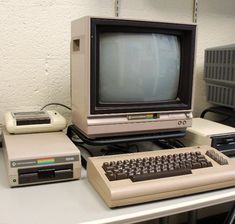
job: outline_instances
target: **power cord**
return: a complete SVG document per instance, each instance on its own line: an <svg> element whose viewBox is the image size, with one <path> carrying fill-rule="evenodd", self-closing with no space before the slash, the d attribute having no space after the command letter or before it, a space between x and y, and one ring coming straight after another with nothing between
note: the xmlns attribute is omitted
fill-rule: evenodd
<svg viewBox="0 0 235 224"><path fill-rule="evenodd" d="M71 110L71 108L70 107L60 103L51 103L47 104L40 109L42 110L49 106L54 105L60 106L65 108L69 110Z"/></svg>
<svg viewBox="0 0 235 224"><path fill-rule="evenodd" d="M75 145L84 149L91 155L92 155L92 154L88 148L83 144L85 144L77 135L73 134L74 135L70 136L70 139Z"/></svg>
<svg viewBox="0 0 235 224"><path fill-rule="evenodd" d="M177 139L171 139L167 141L171 142L169 143L172 145L177 148L187 147L179 140Z"/></svg>
<svg viewBox="0 0 235 224"><path fill-rule="evenodd" d="M104 155L121 154L119 153L129 153L133 152L132 148L134 149L135 147L135 150L133 151L137 152L138 150L138 146L134 144L128 145L127 143L126 146L116 145L109 145L107 148L106 150L106 148L102 150L104 153Z"/></svg>
<svg viewBox="0 0 235 224"><path fill-rule="evenodd" d="M93 155L91 151L86 147L82 144L81 144L74 142L73 142L76 146L80 147L87 151L90 155L91 157Z"/></svg>
<svg viewBox="0 0 235 224"><path fill-rule="evenodd" d="M3 133L3 124L0 123L0 149L2 146L2 141L3 135L2 137Z"/></svg>
<svg viewBox="0 0 235 224"><path fill-rule="evenodd" d="M181 140L176 139L160 139L153 142L164 149L168 149L181 148L186 146L180 141Z"/></svg>
<svg viewBox="0 0 235 224"><path fill-rule="evenodd" d="M160 140L155 140L154 143L164 149L173 149L177 147L174 146L165 139L158 139Z"/></svg>

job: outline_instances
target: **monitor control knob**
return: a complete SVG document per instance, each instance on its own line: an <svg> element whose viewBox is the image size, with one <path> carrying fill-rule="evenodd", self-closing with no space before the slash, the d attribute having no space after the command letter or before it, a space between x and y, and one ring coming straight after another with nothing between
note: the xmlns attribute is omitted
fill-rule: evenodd
<svg viewBox="0 0 235 224"><path fill-rule="evenodd" d="M178 125L181 125L182 123L182 121L178 121Z"/></svg>
<svg viewBox="0 0 235 224"><path fill-rule="evenodd" d="M184 120L183 123L183 125L186 125L186 120Z"/></svg>

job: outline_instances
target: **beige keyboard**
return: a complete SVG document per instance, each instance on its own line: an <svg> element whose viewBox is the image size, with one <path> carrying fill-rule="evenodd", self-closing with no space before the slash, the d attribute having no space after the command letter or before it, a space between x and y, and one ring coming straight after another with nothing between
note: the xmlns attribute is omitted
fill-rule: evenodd
<svg viewBox="0 0 235 224"><path fill-rule="evenodd" d="M89 158L87 166L88 179L93 186L109 207L115 207L175 197L227 187L235 186L235 161L227 157L215 149L208 146L202 146L198 147L189 147L176 149L142 152L136 153L97 157L93 157Z"/></svg>

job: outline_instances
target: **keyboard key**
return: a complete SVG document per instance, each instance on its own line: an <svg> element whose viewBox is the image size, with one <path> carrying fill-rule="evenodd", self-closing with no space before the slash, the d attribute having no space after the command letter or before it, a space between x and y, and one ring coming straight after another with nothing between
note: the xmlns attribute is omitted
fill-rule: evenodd
<svg viewBox="0 0 235 224"><path fill-rule="evenodd" d="M221 156L213 150L208 150L206 153L207 157L208 156L216 162L221 165L228 165L228 161Z"/></svg>
<svg viewBox="0 0 235 224"><path fill-rule="evenodd" d="M181 175L192 174L191 170L187 169L180 169L178 170L168 171L164 171L157 173L159 172L153 173L149 173L141 175L138 175L131 177L131 179L133 182L149 180L153 179L157 179L161 178L177 176Z"/></svg>
<svg viewBox="0 0 235 224"><path fill-rule="evenodd" d="M196 169L201 168L201 164L198 162L194 163L192 163L192 169Z"/></svg>
<svg viewBox="0 0 235 224"><path fill-rule="evenodd" d="M106 173L106 175L109 180L109 181L113 181L116 180L116 175L112 173Z"/></svg>
<svg viewBox="0 0 235 224"><path fill-rule="evenodd" d="M128 177L126 173L122 172L116 174L116 178L117 180L126 179Z"/></svg>

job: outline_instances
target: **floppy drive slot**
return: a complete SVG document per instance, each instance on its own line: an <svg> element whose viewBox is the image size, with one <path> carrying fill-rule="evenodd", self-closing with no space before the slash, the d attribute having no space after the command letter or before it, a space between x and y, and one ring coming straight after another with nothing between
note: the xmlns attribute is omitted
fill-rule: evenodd
<svg viewBox="0 0 235 224"><path fill-rule="evenodd" d="M217 149L222 152L228 156L230 156L235 155L235 136L234 134L230 134L230 135L217 136L213 136L211 146Z"/></svg>
<svg viewBox="0 0 235 224"><path fill-rule="evenodd" d="M73 164L66 164L68 165L51 166L35 168L20 169L18 170L19 180L19 184L33 183L46 181L61 180L66 179L73 178Z"/></svg>

